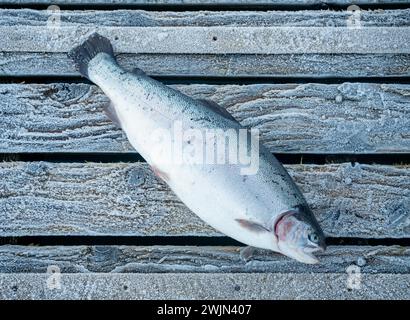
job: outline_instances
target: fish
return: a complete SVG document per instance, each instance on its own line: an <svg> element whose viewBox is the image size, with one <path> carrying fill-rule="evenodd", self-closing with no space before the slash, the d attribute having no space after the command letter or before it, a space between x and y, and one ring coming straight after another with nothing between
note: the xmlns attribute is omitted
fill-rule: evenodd
<svg viewBox="0 0 410 320"><path fill-rule="evenodd" d="M303 263L314 264L320 261L314 254L326 250L325 235L308 205L302 193L281 163L260 142L252 144L252 139L257 138L251 128L243 126L224 108L212 101L195 99L152 78L139 68L129 71L120 66L115 57L113 47L109 39L94 32L79 45L73 48L68 54L80 74L95 84L107 95L111 102L105 108L107 116L122 129L130 143L151 167L154 173L163 180L184 204L194 213L216 230L252 248L265 249L280 253ZM202 149L192 149L193 144L197 147L201 145L201 134L222 131L237 135L237 149L241 149L246 154L252 154L257 164L256 169L244 168L244 162L209 159L214 161L194 161L202 158L188 157ZM164 160L169 155L176 152L176 145L187 151L180 157ZM218 142L218 133L206 141L208 146L214 147ZM171 135L179 125L180 132L192 131L190 135ZM245 256L249 257L252 250L244 250ZM227 151L225 144L220 150Z"/></svg>

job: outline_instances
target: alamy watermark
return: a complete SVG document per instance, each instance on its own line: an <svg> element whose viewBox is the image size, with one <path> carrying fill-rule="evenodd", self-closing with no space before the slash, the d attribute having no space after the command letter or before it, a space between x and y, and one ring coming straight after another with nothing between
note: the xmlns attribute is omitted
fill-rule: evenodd
<svg viewBox="0 0 410 320"><path fill-rule="evenodd" d="M181 121L175 121L170 129L158 128L151 132L148 143L151 147L152 159L155 159L155 164L190 165L237 165L240 169L240 175L251 175L256 174L259 168L259 129L253 129L239 128L235 129L231 128L225 129L211 128L205 129L191 128L185 129Z"/></svg>
<svg viewBox="0 0 410 320"><path fill-rule="evenodd" d="M61 288L61 272L60 268L56 265L49 265L47 269L47 274L49 275L46 281L47 288L51 290L60 290Z"/></svg>
<svg viewBox="0 0 410 320"><path fill-rule="evenodd" d="M348 14L348 18L346 22L348 28L360 28L362 27L361 18L361 9L359 6L355 5L350 5L347 9Z"/></svg>
<svg viewBox="0 0 410 320"><path fill-rule="evenodd" d="M61 11L59 6L55 5L50 5L47 9L47 13L49 16L47 20L47 27L50 28L60 28L61 26Z"/></svg>
<svg viewBox="0 0 410 320"><path fill-rule="evenodd" d="M346 272L348 275L346 284L348 289L351 290L357 290L361 289L361 285L362 281L361 276L361 269L359 266L355 265L350 265L350 266L346 268Z"/></svg>

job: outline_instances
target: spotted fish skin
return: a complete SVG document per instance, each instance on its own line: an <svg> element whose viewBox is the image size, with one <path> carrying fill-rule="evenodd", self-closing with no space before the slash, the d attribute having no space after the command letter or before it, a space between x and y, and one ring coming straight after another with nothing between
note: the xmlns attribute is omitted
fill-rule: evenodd
<svg viewBox="0 0 410 320"><path fill-rule="evenodd" d="M231 116L224 111L218 111L218 106L194 99L151 78L140 70L129 72L120 67L114 57L108 40L98 35L93 35L81 46L74 49L71 54L80 71L103 90L112 102L116 119L133 147L141 154L157 175L166 182L183 203L203 220L219 231L247 245L281 252L275 232L275 225L284 212L298 208L304 208L301 212L322 238L323 234L318 223L308 207L302 194L287 172L274 156L263 147L259 146L259 166L256 174L241 175L242 164L211 165L207 164L177 164L170 162L163 162L159 155L169 148L169 141L152 143L152 133L160 130L173 131L175 123L180 123L183 130L195 129L204 132L210 129L230 130L237 133L244 128ZM172 144L177 143L172 137Z"/></svg>

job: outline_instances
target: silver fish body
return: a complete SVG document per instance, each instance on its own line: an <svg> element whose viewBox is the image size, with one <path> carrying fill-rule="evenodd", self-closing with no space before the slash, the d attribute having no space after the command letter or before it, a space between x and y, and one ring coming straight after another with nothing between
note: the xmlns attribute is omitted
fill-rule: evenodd
<svg viewBox="0 0 410 320"><path fill-rule="evenodd" d="M195 136L181 142L171 135L171 141L167 139L155 140L153 136L155 132L173 132L177 122L183 131L194 130L204 133L213 129L238 133L245 128L228 115L221 112L205 102L191 98L149 77L142 72L127 72L121 68L111 54L102 52L92 57L87 66L87 75L90 80L99 86L110 99L116 116L130 143L144 158L153 169L170 187L183 203L202 219L217 230L235 239L248 245L284 253L306 263L316 263L316 258L310 253L324 247L324 239L322 231L309 209L303 196L284 168L273 155L260 146L258 157L258 169L255 174L241 175L242 164L236 163L214 164L200 163L176 163L172 161L163 161L164 155L170 152L170 144L182 144L181 148L188 148L195 144ZM293 249L281 244L278 237L276 225L288 212L303 219L319 238L316 242L317 246L311 248L311 252L291 253ZM287 224L282 223L284 235L292 225L290 219ZM247 151L250 146L243 146Z"/></svg>

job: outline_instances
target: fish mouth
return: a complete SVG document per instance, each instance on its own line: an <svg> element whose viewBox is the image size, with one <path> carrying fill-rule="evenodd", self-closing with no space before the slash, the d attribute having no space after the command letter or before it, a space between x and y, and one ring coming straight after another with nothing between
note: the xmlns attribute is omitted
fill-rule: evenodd
<svg viewBox="0 0 410 320"><path fill-rule="evenodd" d="M308 264L317 264L319 263L319 259L317 257L310 253L305 253L298 261Z"/></svg>
<svg viewBox="0 0 410 320"><path fill-rule="evenodd" d="M300 262L308 264L316 264L320 262L320 261L314 254L314 253L319 252L324 252L324 248L318 247L317 248L305 250L285 250L288 248L282 248L282 253L288 256L289 257L294 259Z"/></svg>
<svg viewBox="0 0 410 320"><path fill-rule="evenodd" d="M319 263L319 259L312 253L324 252L326 250L321 247L318 247L314 249L308 251L304 250L300 261L309 264L315 264Z"/></svg>
<svg viewBox="0 0 410 320"><path fill-rule="evenodd" d="M282 246L281 251L283 254L291 258L303 263L310 264L315 264L319 263L319 259L312 253L319 251L323 251L322 250L318 248L318 249L313 251L309 250L310 251L298 250L290 250L287 248Z"/></svg>

